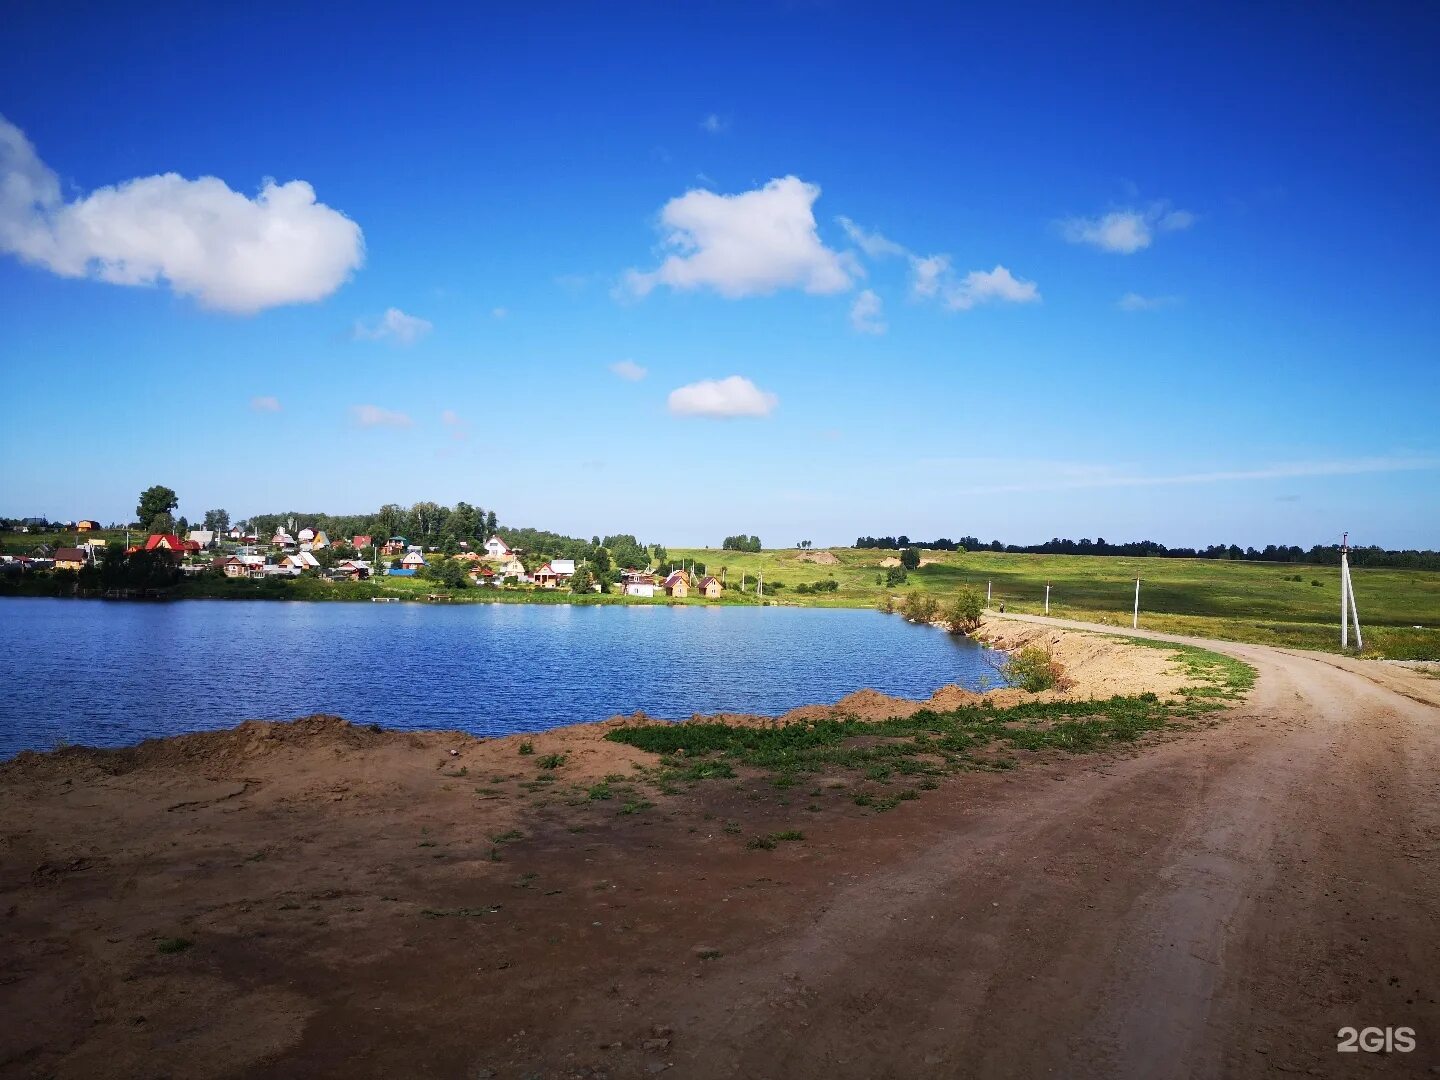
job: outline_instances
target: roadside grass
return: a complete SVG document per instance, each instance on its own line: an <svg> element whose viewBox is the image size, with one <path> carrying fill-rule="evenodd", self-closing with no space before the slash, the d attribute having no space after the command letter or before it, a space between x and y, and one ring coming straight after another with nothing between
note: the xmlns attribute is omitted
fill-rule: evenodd
<svg viewBox="0 0 1440 1080"><path fill-rule="evenodd" d="M929 564L909 572L904 585L886 586L881 561L899 553L872 549L833 548L824 553L838 560L833 564L815 564L795 548L756 553L702 549L670 549L670 559L703 561L712 573L723 567L732 589L744 575L751 597L757 575L763 572L769 601L809 606L875 608L884 598L917 590L946 600L964 584L991 591L991 609L1004 600L1008 613L1042 614L1046 584L1051 585L1051 616L1129 627L1136 579L1142 579L1140 625L1147 630L1338 652L1338 569L1329 566L1216 560L922 551ZM1440 659L1440 571L1358 568L1352 569L1366 644L1364 655L1397 659ZM798 584L834 580L834 591L796 593Z"/></svg>
<svg viewBox="0 0 1440 1080"><path fill-rule="evenodd" d="M604 737L659 756L656 766L639 768L640 775L657 787L737 777L737 768L757 770L776 787L788 788L804 777L832 771L851 772L862 786L850 792L855 804L885 811L938 787L938 778L955 772L1014 768L1028 755L1046 752L1089 753L1136 742L1148 734L1189 724L1243 697L1254 684L1255 670L1240 662L1199 648L1137 639L1130 643L1169 651L1197 684L1175 699L1163 700L1153 693L1094 701L1028 702L1000 709L987 702L948 711L922 710L912 715L876 721L842 717L789 724L738 726L714 721L622 727Z"/></svg>

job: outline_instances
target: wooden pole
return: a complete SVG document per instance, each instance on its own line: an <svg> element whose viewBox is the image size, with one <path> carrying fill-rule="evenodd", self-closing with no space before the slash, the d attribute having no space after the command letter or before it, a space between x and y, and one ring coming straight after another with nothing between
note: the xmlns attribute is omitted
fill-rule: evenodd
<svg viewBox="0 0 1440 1080"><path fill-rule="evenodd" d="M1044 613L1048 616L1049 612L1050 598L1050 592L1051 586L1047 583L1045 590Z"/></svg>
<svg viewBox="0 0 1440 1080"><path fill-rule="evenodd" d="M1132 628L1138 629L1138 618L1140 587L1140 579L1137 578L1136 581L1134 607L1134 612L1132 622Z"/></svg>

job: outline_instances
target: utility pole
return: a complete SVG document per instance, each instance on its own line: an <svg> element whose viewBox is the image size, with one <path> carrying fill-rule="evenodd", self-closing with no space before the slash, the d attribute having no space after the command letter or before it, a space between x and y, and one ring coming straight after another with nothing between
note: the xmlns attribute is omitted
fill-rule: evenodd
<svg viewBox="0 0 1440 1080"><path fill-rule="evenodd" d="M986 601L987 605L991 602L992 596L992 582L987 580L987 590Z"/></svg>
<svg viewBox="0 0 1440 1080"><path fill-rule="evenodd" d="M1050 592L1051 586L1047 583L1045 590L1044 612L1047 617L1049 613L1050 597Z"/></svg>
<svg viewBox="0 0 1440 1080"><path fill-rule="evenodd" d="M1132 628L1138 629L1138 618L1140 587L1140 579L1137 578L1136 581L1134 607L1134 613L1132 621Z"/></svg>
<svg viewBox="0 0 1440 1080"><path fill-rule="evenodd" d="M1357 650L1363 650L1363 640L1358 615L1358 609L1355 604L1353 586L1348 559L1349 548L1348 543L1348 531L1342 535L1340 571L1341 583L1341 638L1342 650L1348 649L1348 639L1350 622L1353 617Z"/></svg>

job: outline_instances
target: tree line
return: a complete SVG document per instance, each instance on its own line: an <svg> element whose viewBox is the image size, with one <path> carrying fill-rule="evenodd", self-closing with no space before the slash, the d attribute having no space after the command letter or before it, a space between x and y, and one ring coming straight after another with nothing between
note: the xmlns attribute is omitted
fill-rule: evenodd
<svg viewBox="0 0 1440 1080"><path fill-rule="evenodd" d="M1011 553L1176 558L1338 565L1340 557L1339 544L1310 546L1268 544L1264 547L1215 544L1204 547L1172 547L1150 540L1113 543L1104 540L1053 538L1045 543L1030 545L1005 544L997 539L987 543L969 535L955 540L941 538L930 542L902 536L859 537L853 547L860 549L903 550L911 548L951 551L985 551ZM1440 550L1388 549L1377 546L1352 547L1350 558L1353 565L1380 568L1440 570Z"/></svg>

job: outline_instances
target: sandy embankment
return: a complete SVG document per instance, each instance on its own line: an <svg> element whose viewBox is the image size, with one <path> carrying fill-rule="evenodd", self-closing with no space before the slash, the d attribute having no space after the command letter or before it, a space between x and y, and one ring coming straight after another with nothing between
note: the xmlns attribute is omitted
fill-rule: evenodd
<svg viewBox="0 0 1440 1080"><path fill-rule="evenodd" d="M285 723L262 721L105 751L77 747L0 763L0 1032L0 1076L307 1075L484 1075L501 1062L499 1076L524 1075L534 1039L554 1039L557 1009L586 1031L570 1049L610 1071L544 1072L544 1076L643 1076L665 1057L672 1017L642 985L677 977L688 984L717 970L702 947L752 934L749 889L778 889L765 908L775 918L836 877L835 866L854 857L852 833L879 819L851 800L850 779L824 779L808 797L753 780L714 781L669 796L633 781L654 756L603 738L616 725L647 721L638 715L487 741L453 731L404 732L358 727L326 715ZM1054 649L1084 696L1180 687L1161 653L1042 627L988 625L986 638L1007 648L1042 641ZM771 725L839 715L876 718L975 703L979 694L947 686L922 703L859 690L835 705L795 709L779 718L724 717L738 723ZM746 849L747 836L803 827L807 843L759 856ZM906 814L922 833L932 799ZM1003 690L989 696L1000 703L1031 696Z"/></svg>

